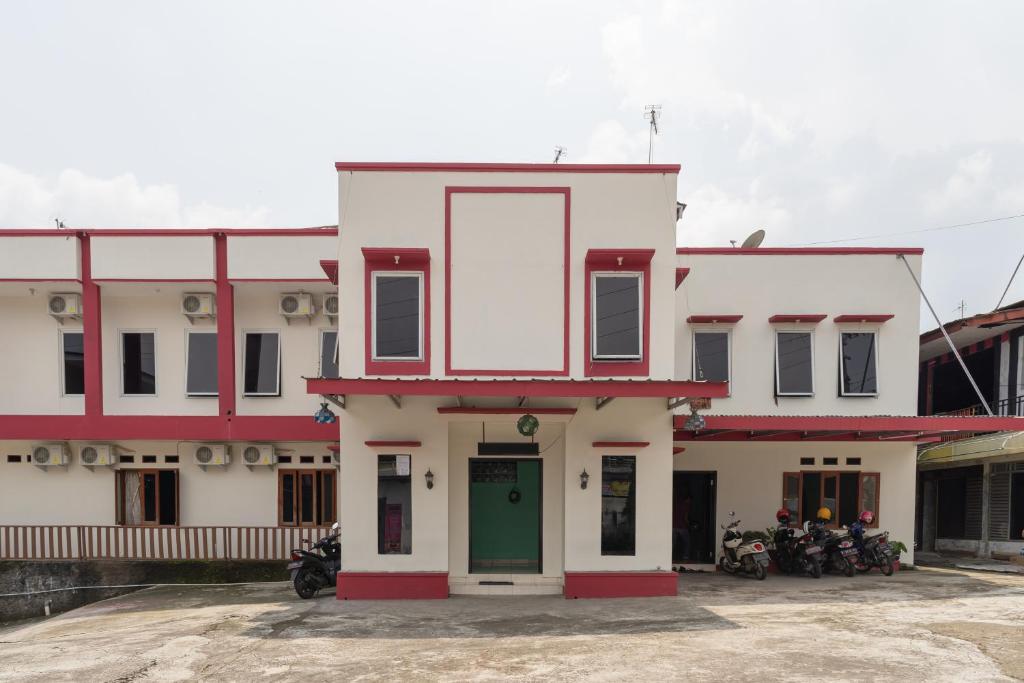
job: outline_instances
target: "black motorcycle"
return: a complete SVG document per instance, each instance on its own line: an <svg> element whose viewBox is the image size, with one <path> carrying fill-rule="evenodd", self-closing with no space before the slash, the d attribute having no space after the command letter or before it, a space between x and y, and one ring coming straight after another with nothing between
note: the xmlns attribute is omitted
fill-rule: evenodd
<svg viewBox="0 0 1024 683"><path fill-rule="evenodd" d="M884 576L891 576L894 571L895 554L888 542L889 532L884 532L870 536L866 536L866 530L862 522L858 521L849 526L849 531L858 554L855 564L857 572L865 573L874 567L878 567Z"/></svg>
<svg viewBox="0 0 1024 683"><path fill-rule="evenodd" d="M795 529L781 525L775 531L774 535L775 555L775 562L780 571L787 574L806 573L815 578L820 578L822 574L822 548L815 543L811 534L807 533L797 535Z"/></svg>
<svg viewBox="0 0 1024 683"><path fill-rule="evenodd" d="M339 523L335 523L331 528L330 533L316 542L308 550L293 549L290 556L291 562L287 565L293 585L299 597L305 599L311 599L323 588L336 585L337 574L340 569L341 550L339 541L340 531Z"/></svg>
<svg viewBox="0 0 1024 683"><path fill-rule="evenodd" d="M825 571L835 570L842 573L848 577L854 576L858 551L854 546L853 541L843 536L838 535L826 528L825 524L819 521L808 522L808 531L814 541L822 550L822 563Z"/></svg>

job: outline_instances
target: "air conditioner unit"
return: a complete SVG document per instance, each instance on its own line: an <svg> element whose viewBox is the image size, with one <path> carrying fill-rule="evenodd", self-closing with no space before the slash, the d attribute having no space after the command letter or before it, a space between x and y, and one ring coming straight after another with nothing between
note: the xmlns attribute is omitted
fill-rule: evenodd
<svg viewBox="0 0 1024 683"><path fill-rule="evenodd" d="M228 446L224 444L198 444L194 447L193 454L194 463L204 468L210 466L226 466L230 464L231 460L230 452Z"/></svg>
<svg viewBox="0 0 1024 683"><path fill-rule="evenodd" d="M277 464L277 458L272 444L245 444L242 450L242 461L247 467L262 466L273 466Z"/></svg>
<svg viewBox="0 0 1024 683"><path fill-rule="evenodd" d="M331 318L335 318L338 316L339 306L339 296L336 294L327 294L323 296L322 303L322 309L325 315Z"/></svg>
<svg viewBox="0 0 1024 683"><path fill-rule="evenodd" d="M33 445L31 455L32 463L37 466L45 468L51 466L65 466L68 464L69 456L67 445L62 443L45 443Z"/></svg>
<svg viewBox="0 0 1024 683"><path fill-rule="evenodd" d="M78 450L78 460L81 465L88 467L108 466L112 466L116 463L114 450L110 444L87 444L82 446Z"/></svg>
<svg viewBox="0 0 1024 683"><path fill-rule="evenodd" d="M61 323L66 319L71 319L80 318L82 314L81 294L75 293L54 293L49 295L48 300L48 313Z"/></svg>
<svg viewBox="0 0 1024 683"><path fill-rule="evenodd" d="M215 295L210 293L184 293L182 296L181 309L182 314L189 318L190 322L197 318L212 318L215 314Z"/></svg>
<svg viewBox="0 0 1024 683"><path fill-rule="evenodd" d="M290 324L290 320L294 318L305 318L309 321L316 311L313 301L313 296L308 293L299 292L297 293L285 293L281 295L279 302L279 312Z"/></svg>

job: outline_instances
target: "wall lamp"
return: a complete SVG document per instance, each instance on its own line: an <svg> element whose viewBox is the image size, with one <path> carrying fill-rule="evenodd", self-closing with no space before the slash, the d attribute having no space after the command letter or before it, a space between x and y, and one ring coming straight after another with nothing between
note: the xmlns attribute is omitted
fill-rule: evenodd
<svg viewBox="0 0 1024 683"><path fill-rule="evenodd" d="M425 474L425 478L427 489L433 489L434 485L434 475L430 469L428 469Z"/></svg>
<svg viewBox="0 0 1024 683"><path fill-rule="evenodd" d="M590 476L585 469L579 474L580 482L580 489L587 489L588 484Z"/></svg>

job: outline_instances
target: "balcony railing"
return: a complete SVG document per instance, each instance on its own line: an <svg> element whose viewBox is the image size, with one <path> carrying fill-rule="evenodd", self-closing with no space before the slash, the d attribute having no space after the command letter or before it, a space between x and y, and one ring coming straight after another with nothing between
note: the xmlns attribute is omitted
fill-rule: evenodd
<svg viewBox="0 0 1024 683"><path fill-rule="evenodd" d="M177 527L138 527L71 525L0 525L0 560L286 560L292 548L305 548L304 539L317 540L329 532L328 527L249 527L227 526Z"/></svg>
<svg viewBox="0 0 1024 683"><path fill-rule="evenodd" d="M1001 417L1009 417L1013 416L1024 417L1024 395L1011 399L1004 399L990 403L989 407L992 411L993 415ZM938 416L984 416L988 414L980 403L954 410L934 414ZM977 432L956 432L940 436L941 443L966 439L977 435Z"/></svg>

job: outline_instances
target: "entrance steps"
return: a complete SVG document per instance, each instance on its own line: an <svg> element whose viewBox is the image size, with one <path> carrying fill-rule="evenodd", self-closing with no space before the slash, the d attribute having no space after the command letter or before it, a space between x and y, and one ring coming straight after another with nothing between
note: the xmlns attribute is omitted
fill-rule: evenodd
<svg viewBox="0 0 1024 683"><path fill-rule="evenodd" d="M476 574L462 577L449 576L449 591L451 595L563 595L563 578L518 574Z"/></svg>

